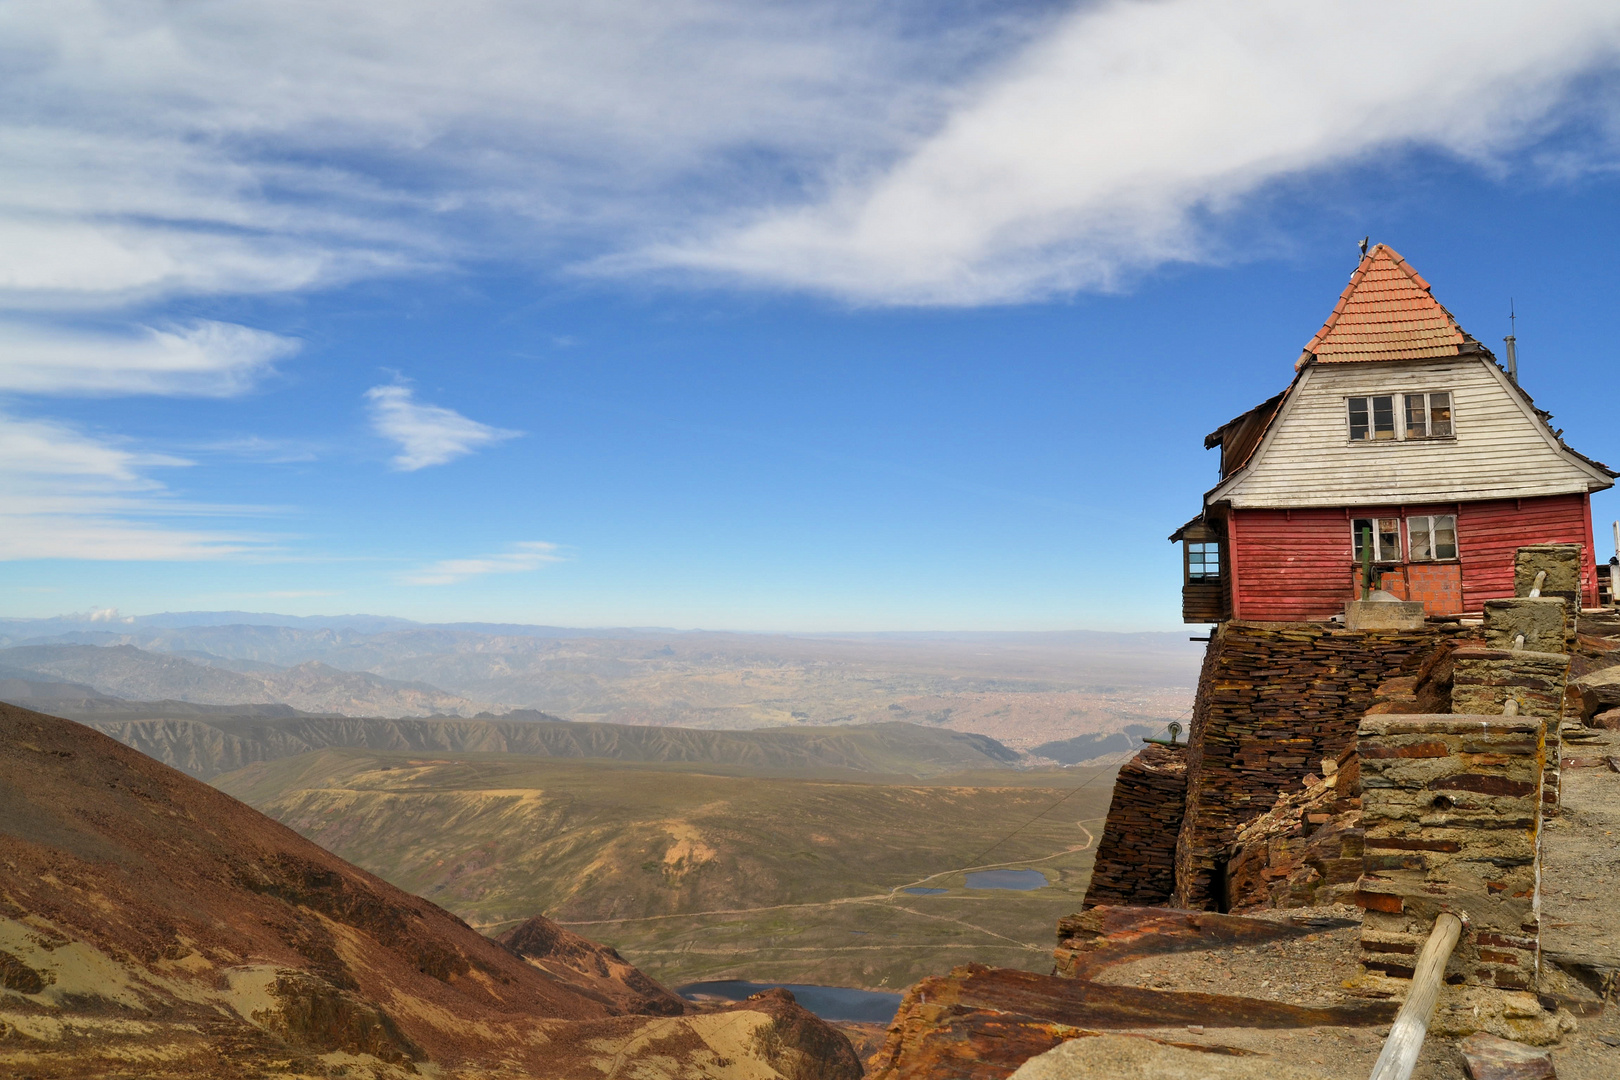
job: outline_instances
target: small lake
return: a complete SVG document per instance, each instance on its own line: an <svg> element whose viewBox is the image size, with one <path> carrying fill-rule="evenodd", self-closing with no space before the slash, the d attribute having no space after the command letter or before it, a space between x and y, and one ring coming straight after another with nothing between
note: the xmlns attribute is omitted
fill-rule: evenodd
<svg viewBox="0 0 1620 1080"><path fill-rule="evenodd" d="M905 894L916 895L943 895L949 891L943 888L923 887L907 887L899 890Z"/></svg>
<svg viewBox="0 0 1620 1080"><path fill-rule="evenodd" d="M1049 884L1048 880L1041 872L1033 870L1009 870L999 869L965 874L965 886L970 889L1032 890L1042 888Z"/></svg>
<svg viewBox="0 0 1620 1080"><path fill-rule="evenodd" d="M739 980L724 980L686 984L675 989L677 993L688 1000L715 999L738 1001L765 990L781 987L790 991L801 1006L824 1020L890 1023L894 1018L901 1000L902 994L837 987L800 984L756 983Z"/></svg>

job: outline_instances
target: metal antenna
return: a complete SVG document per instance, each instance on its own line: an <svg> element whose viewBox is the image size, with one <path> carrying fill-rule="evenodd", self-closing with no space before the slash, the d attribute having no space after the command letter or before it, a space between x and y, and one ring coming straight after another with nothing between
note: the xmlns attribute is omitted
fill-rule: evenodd
<svg viewBox="0 0 1620 1080"><path fill-rule="evenodd" d="M1513 300L1510 296L1510 333L1504 340L1506 347L1507 373L1510 380L1517 384L1516 329L1516 314Z"/></svg>

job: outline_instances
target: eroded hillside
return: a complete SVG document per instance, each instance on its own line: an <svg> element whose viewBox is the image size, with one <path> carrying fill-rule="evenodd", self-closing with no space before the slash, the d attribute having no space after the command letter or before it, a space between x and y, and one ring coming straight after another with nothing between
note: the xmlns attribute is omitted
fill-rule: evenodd
<svg viewBox="0 0 1620 1080"><path fill-rule="evenodd" d="M0 1075L56 1077L407 1076L479 1077L512 1074L591 1080L653 1060L660 1076L793 1078L823 1076L855 1080L860 1067L843 1038L780 995L717 1010L690 1007L631 975L624 962L573 936L531 931L515 952L477 933L449 913L355 868L242 804L83 726L0 705L0 1010Z"/></svg>
<svg viewBox="0 0 1620 1080"><path fill-rule="evenodd" d="M1104 770L981 773L924 782L889 779L823 781L497 754L383 754L345 750L320 752L251 767L216 779L217 784L331 850L493 932L536 911L618 947L632 960L666 982L725 977L894 988L969 959L1037 970L1049 965L1050 927L1080 902L1088 878L1093 835L1105 810L1111 774ZM1040 869L1051 884L1028 892L966 888L962 870L991 864Z"/></svg>

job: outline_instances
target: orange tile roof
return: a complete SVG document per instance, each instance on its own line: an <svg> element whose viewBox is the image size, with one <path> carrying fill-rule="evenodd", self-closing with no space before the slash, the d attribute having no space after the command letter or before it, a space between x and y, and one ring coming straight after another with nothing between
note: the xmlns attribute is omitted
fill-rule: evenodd
<svg viewBox="0 0 1620 1080"><path fill-rule="evenodd" d="M1364 256L1323 327L1303 350L1321 363L1416 359L1460 355L1473 340L1461 329L1449 312L1432 297L1430 285L1400 255L1386 245L1377 244Z"/></svg>

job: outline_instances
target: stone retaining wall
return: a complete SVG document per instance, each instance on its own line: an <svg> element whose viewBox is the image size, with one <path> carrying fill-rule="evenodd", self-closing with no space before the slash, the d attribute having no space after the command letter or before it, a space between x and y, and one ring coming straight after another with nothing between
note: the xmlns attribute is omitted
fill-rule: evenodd
<svg viewBox="0 0 1620 1080"><path fill-rule="evenodd" d="M1366 717L1358 731L1362 799L1363 875L1356 901L1364 908L1361 961L1369 970L1407 979L1438 914L1446 910L1464 915L1469 924L1447 967L1447 982L1525 990L1535 988L1539 932L1538 859L1547 719L1523 716L1432 714Z"/></svg>
<svg viewBox="0 0 1620 1080"><path fill-rule="evenodd" d="M1500 715L1509 700L1515 701L1519 715L1541 718L1546 722L1547 749L1543 777L1543 800L1549 813L1555 812L1560 800L1561 721L1566 709L1566 684L1571 656L1559 653L1469 648L1456 650L1453 657L1452 713Z"/></svg>
<svg viewBox="0 0 1620 1080"><path fill-rule="evenodd" d="M1114 785L1112 800L1083 906L1088 909L1102 904L1115 905L1155 906L1167 903L1175 887L1175 842L1182 823L1186 783L1186 748L1147 745L1121 768Z"/></svg>
<svg viewBox="0 0 1620 1080"><path fill-rule="evenodd" d="M1224 893L1225 859L1240 827L1270 810L1281 793L1300 789L1324 758L1335 759L1355 742L1357 726L1381 683L1405 670L1413 674L1436 646L1461 634L1459 626L1438 623L1407 632L1351 632L1326 624L1231 623L1222 624L1211 638L1189 738L1186 809L1176 846L1174 906L1193 909L1218 906Z"/></svg>

